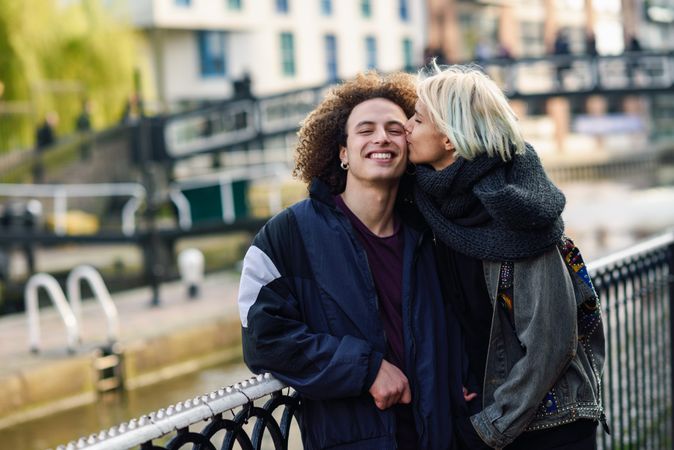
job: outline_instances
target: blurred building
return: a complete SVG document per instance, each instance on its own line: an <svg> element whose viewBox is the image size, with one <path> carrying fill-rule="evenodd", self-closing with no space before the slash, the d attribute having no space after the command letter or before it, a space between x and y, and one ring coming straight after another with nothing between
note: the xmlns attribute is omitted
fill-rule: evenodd
<svg viewBox="0 0 674 450"><path fill-rule="evenodd" d="M536 57L551 52L556 31L563 27L567 28L572 49L582 53L586 26L586 16L582 0L491 0L481 1L429 0L429 47L440 49L449 61L456 62L500 56L505 53L513 57ZM619 23L620 19L614 12L610 17L614 23ZM558 12L564 7L564 15Z"/></svg>
<svg viewBox="0 0 674 450"><path fill-rule="evenodd" d="M428 48L431 53L451 63L486 60L492 58L544 58L548 55L617 55L638 50L671 51L674 47L674 0L427 0L428 22ZM535 99L513 102L525 128L525 134L538 144L537 148L555 152L576 148L587 150L603 148L646 148L649 137L672 136L671 120L674 116L674 95L598 95L588 97ZM519 74L519 82L550 84L549 74L537 80L534 73ZM598 132L595 125L600 121L614 124L613 128L633 131L622 133ZM595 128L595 138L586 132L587 128ZM640 126L625 127L625 122Z"/></svg>
<svg viewBox="0 0 674 450"><path fill-rule="evenodd" d="M152 81L154 93L146 92L146 97L156 97L164 107L174 107L181 104L232 97L236 85L245 89L249 79L253 95L264 95L317 85L353 75L369 68L391 71L419 66L423 52L426 16L423 0L128 0L128 6L132 24L142 31L142 51L149 65L142 77Z"/></svg>
<svg viewBox="0 0 674 450"><path fill-rule="evenodd" d="M671 50L674 37L674 0L126 0L131 21L141 34L143 97L151 112L189 108L207 102L249 94L262 96L315 86L352 76L369 68L390 71L405 69L414 70L434 55L450 63L497 58L535 58L555 54L555 40L563 33L568 54L613 55L634 49L635 42L643 50ZM550 130L549 123L554 121L555 141L548 147L586 146L587 141L567 142L568 130L574 128L575 115L630 114L645 117L656 110L664 124L674 111L674 99L664 94L655 98L596 98L532 100L516 105L521 117L532 117L525 123L533 130ZM641 145L648 131L645 126L637 143ZM625 145L636 145L628 140L618 139ZM543 136L550 136L549 131L535 131ZM531 82L545 83L551 80L542 79Z"/></svg>
<svg viewBox="0 0 674 450"><path fill-rule="evenodd" d="M428 47L452 62L460 62L499 56L526 57L542 56L553 52L555 36L563 29L568 38L572 54L590 53L589 43L592 35L597 52L604 55L618 54L629 48L630 40L636 38L643 49L670 50L674 39L674 0L427 0L428 22Z"/></svg>

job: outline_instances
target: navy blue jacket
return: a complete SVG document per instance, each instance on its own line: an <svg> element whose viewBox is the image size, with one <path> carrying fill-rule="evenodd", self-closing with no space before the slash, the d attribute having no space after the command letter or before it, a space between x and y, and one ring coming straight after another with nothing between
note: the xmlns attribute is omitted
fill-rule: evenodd
<svg viewBox="0 0 674 450"><path fill-rule="evenodd" d="M243 348L245 362L254 373L268 372L300 393L302 400L301 430L305 449L370 449L383 450L396 448L396 426L394 410L379 411L368 391L375 378L386 350L386 339L378 311L378 300L365 252L346 217L336 206L325 184L314 182L311 187L311 197L292 206L272 218L257 235L245 257L239 295L239 306L243 329ZM461 382L458 374L460 341L459 328L453 317L446 314L440 291L430 239L408 226L404 226L403 315L406 372L412 392L414 416L420 441L418 449L448 449L454 447L449 395L461 395Z"/></svg>

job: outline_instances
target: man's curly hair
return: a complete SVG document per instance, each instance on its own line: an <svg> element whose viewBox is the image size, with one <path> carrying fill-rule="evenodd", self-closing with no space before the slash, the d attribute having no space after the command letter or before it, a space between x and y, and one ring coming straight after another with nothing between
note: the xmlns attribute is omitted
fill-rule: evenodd
<svg viewBox="0 0 674 450"><path fill-rule="evenodd" d="M373 71L368 71L331 89L323 100L304 120L298 133L298 142L295 152L295 166L293 172L294 176L307 183L316 177L326 183L334 195L344 191L346 180L346 171L340 169L339 146L345 146L347 137L346 122L354 107L365 101L376 98L384 98L400 106L408 118L414 114L415 103L417 98L413 76L405 73L398 73L383 75Z"/></svg>

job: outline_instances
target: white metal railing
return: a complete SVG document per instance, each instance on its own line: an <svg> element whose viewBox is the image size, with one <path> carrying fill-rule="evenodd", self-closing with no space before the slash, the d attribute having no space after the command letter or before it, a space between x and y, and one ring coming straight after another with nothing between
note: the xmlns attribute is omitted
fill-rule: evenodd
<svg viewBox="0 0 674 450"><path fill-rule="evenodd" d="M39 319L38 290L41 287L45 288L66 326L68 346L68 351L73 354L80 340L80 333L79 324L71 308L66 300L65 296L60 286L57 281L53 276L46 273L39 273L32 276L27 283L24 290L25 296L26 312L28 321L29 339L30 348L31 352L36 353L40 352L41 342L40 344L41 337Z"/></svg>
<svg viewBox="0 0 674 450"><path fill-rule="evenodd" d="M93 267L89 265L80 265L75 268L69 273L66 283L69 303L81 329L83 324L82 319L80 281L85 280L89 283L95 298L100 304L105 315L108 328L107 331L107 337L109 344L113 344L119 340L119 322L117 309L103 280L99 272Z"/></svg>
<svg viewBox="0 0 674 450"><path fill-rule="evenodd" d="M174 184L169 189L169 196L176 207L178 215L178 224L181 229L186 230L190 229L192 227L191 208L189 201L180 188Z"/></svg>
<svg viewBox="0 0 674 450"><path fill-rule="evenodd" d="M281 390L286 387L283 383L275 379L269 374L259 375L231 386L178 403L132 420L66 444L58 446L56 450L72 450L85 448L92 450L117 450L131 448L160 437L170 432L211 418L220 414L248 404L256 400Z"/></svg>
<svg viewBox="0 0 674 450"><path fill-rule="evenodd" d="M122 232L128 236L132 235L136 230L135 214L139 206L146 197L146 191L142 184L136 183L95 183L93 184L41 184L37 185L17 184L0 184L0 197L26 197L33 198L37 197L54 199L54 230L57 235L65 235L67 231L68 198L123 196L131 197L122 208Z"/></svg>
<svg viewBox="0 0 674 450"><path fill-rule="evenodd" d="M641 52L621 55L593 57L589 56L561 55L548 56L541 58L525 58L517 60L488 60L480 63L487 72L509 94L516 93L525 95L559 93L570 93L579 91L588 92L595 90L606 91L637 89L665 89L672 85L674 72L671 67L674 63L674 57L669 53Z"/></svg>

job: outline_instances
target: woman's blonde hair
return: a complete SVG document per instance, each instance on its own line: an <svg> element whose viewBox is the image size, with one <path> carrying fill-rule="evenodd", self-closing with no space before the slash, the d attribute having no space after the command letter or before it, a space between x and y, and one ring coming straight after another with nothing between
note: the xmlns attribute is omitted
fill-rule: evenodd
<svg viewBox="0 0 674 450"><path fill-rule="evenodd" d="M498 155L505 161L509 160L514 153L524 153L525 143L517 122L517 118L500 88L478 67L473 65L456 65L445 67L438 66L433 60L429 67L420 72L417 93L420 99L428 109L431 121L439 131L448 137L459 156L469 160L485 152L491 157Z"/></svg>

